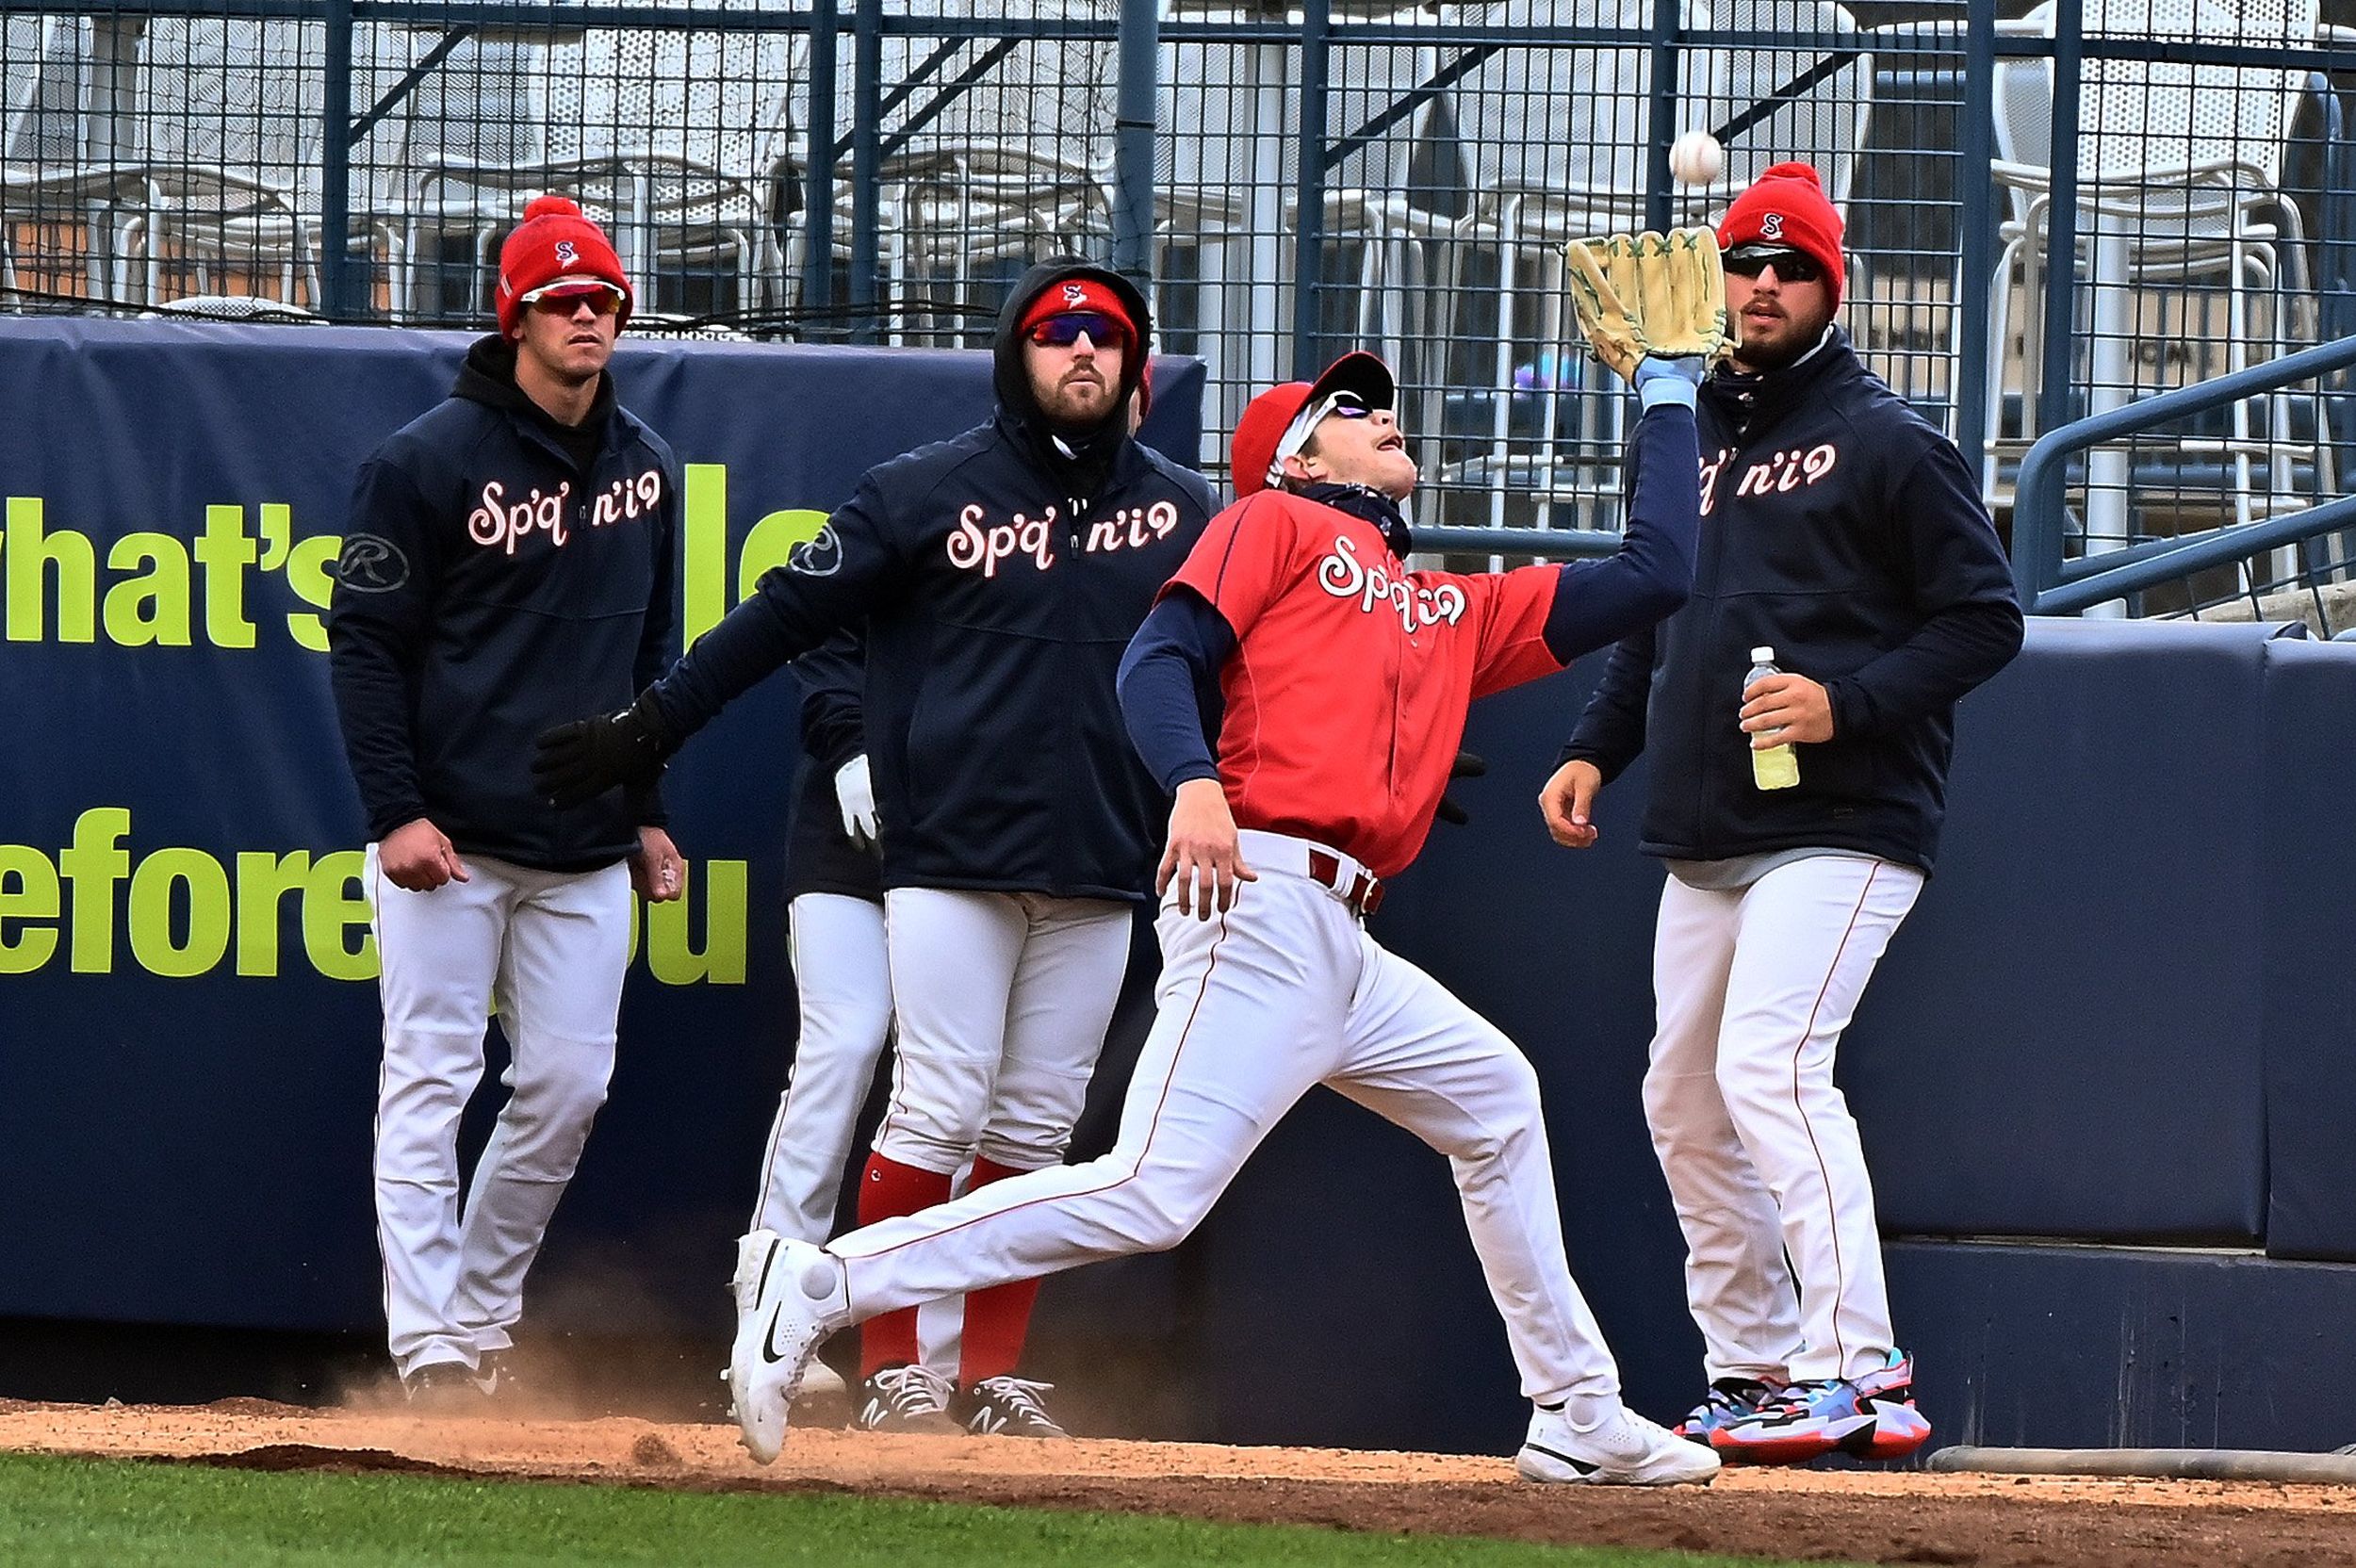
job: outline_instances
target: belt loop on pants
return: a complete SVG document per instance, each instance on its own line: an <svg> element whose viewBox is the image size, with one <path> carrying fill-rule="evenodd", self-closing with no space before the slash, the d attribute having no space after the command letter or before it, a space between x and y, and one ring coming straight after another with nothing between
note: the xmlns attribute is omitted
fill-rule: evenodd
<svg viewBox="0 0 2356 1568"><path fill-rule="evenodd" d="M1383 893L1383 884L1371 874L1354 865L1350 868L1353 874L1345 880L1341 858L1323 850L1311 848L1306 858L1310 875L1333 890L1352 914L1362 918L1371 915L1379 908Z"/></svg>

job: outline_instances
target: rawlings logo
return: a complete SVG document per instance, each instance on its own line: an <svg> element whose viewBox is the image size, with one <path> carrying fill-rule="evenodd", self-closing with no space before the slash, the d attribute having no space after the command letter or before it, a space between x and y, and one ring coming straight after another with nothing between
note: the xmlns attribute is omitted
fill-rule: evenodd
<svg viewBox="0 0 2356 1568"><path fill-rule="evenodd" d="M1812 484L1831 474L1837 466L1838 450L1831 443L1824 443L1805 450L1794 449L1776 453L1743 469L1735 493L1736 498L1785 493L1807 484ZM1701 513L1706 515L1714 512L1715 487L1734 449L1722 448L1715 458L1700 466Z"/></svg>
<svg viewBox="0 0 2356 1568"><path fill-rule="evenodd" d="M390 540L368 533L352 533L345 536L335 568L335 578L345 589L364 593L384 593L398 590L407 582L410 570L404 555Z"/></svg>
<svg viewBox="0 0 2356 1568"><path fill-rule="evenodd" d="M1761 237L1768 240L1779 240L1783 238L1784 216L1779 213L1770 212L1762 216Z"/></svg>
<svg viewBox="0 0 2356 1568"><path fill-rule="evenodd" d="M574 242L568 239L560 239L554 243L554 256L561 267L569 268L578 262L578 252Z"/></svg>
<svg viewBox="0 0 2356 1568"><path fill-rule="evenodd" d="M1317 578L1320 588L1337 598L1357 600L1361 612L1374 612L1378 606L1397 613L1407 633L1441 622L1455 626L1468 606L1463 590L1452 582L1427 588L1405 577L1394 579L1382 565L1367 566L1357 560L1358 544L1345 535L1336 537L1334 551L1321 561Z"/></svg>
<svg viewBox="0 0 2356 1568"><path fill-rule="evenodd" d="M817 578L830 577L840 570L843 564L843 551L840 538L829 522L810 539L795 546L789 553L787 564L790 571L799 575Z"/></svg>

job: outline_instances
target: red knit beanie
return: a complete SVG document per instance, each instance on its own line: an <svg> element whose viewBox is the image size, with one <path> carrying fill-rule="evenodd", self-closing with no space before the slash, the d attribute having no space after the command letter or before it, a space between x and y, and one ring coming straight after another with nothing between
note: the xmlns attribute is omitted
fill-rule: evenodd
<svg viewBox="0 0 2356 1568"><path fill-rule="evenodd" d="M547 194L534 198L525 208L523 220L501 245L494 304L502 335L513 336L523 310L522 296L558 279L567 277L595 278L620 287L625 298L616 327L626 324L635 299L616 253L599 227L584 215L577 203L562 195Z"/></svg>
<svg viewBox="0 0 2356 1568"><path fill-rule="evenodd" d="M1824 193L1817 170L1802 162L1783 162L1769 167L1730 205L1716 232L1723 252L1746 243L1783 244L1800 251L1817 261L1824 270L1832 308L1839 308L1845 276L1845 260L1842 249L1843 220Z"/></svg>

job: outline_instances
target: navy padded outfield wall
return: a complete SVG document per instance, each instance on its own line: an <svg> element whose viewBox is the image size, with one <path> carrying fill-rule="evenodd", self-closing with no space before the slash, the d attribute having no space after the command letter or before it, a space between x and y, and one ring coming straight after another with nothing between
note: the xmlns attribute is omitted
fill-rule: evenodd
<svg viewBox="0 0 2356 1568"><path fill-rule="evenodd" d="M0 433L0 650L12 737L0 759L0 1315L299 1330L381 1325L368 1168L379 1039L372 953L357 874L363 824L336 736L319 620L358 463L385 434L446 397L469 337L453 334L16 318L0 325L0 382L13 393ZM674 830L692 865L689 897L646 919L633 962L614 1086L533 1291L547 1320L645 1331L725 1320L717 1273L744 1214L793 1034L779 865L797 756L795 687L780 678L732 708L674 770ZM632 342L615 361L622 400L669 439L685 466L682 592L689 632L709 625L881 460L988 417L991 368L987 354ZM1173 359L1159 366L1150 439L1190 462L1199 443L1201 365Z"/></svg>
<svg viewBox="0 0 2356 1568"><path fill-rule="evenodd" d="M465 338L362 330L23 320L0 323L0 375L17 395L0 435L0 663L13 721L0 778L0 1317L367 1334L381 1327L368 1171L379 1032L358 868L361 822L335 736L318 619L356 463L386 433L445 395ZM2356 645L2285 642L2272 628L2035 622L2019 662L1963 705L1941 868L1891 949L1841 1054L1883 1205L1897 1315L1941 1442L2325 1445L2356 1438L2313 1393L2356 1376L2356 1014L2345 1000ZM1338 1097L1317 1093L1267 1142L1192 1244L1052 1282L1031 1372L1060 1380L1091 1431L1506 1450L1527 1414L1441 1159ZM1492 772L1457 787L1473 825L1442 828L1384 904L1378 931L1505 1027L1541 1072L1571 1252L1641 1409L1672 1415L1697 1392L1700 1347L1682 1308L1681 1249L1636 1096L1650 1028L1649 951L1661 871L1634 851L1643 766L1603 796L1601 845L1573 856L1546 840L1532 799L1594 678L1593 662L1479 705L1467 738ZM776 680L736 707L681 759L671 795L692 894L646 917L628 990L614 1087L531 1286L532 1323L548 1331L706 1341L717 1367L728 1319L724 1284L791 1045L778 865L795 762L794 686ZM981 418L990 393L981 354L634 343L618 363L624 399L668 436L688 466L682 584L689 629L709 625L874 462ZM1153 952L1142 940L1076 1148L1102 1150L1150 1006ZM1201 368L1174 361L1156 372L1155 441L1191 454L1200 418Z"/></svg>

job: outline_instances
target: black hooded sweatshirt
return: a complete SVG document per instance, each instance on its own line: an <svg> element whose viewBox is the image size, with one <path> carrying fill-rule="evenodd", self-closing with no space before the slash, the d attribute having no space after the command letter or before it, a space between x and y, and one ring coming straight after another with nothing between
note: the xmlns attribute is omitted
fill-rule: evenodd
<svg viewBox="0 0 2356 1568"><path fill-rule="evenodd" d="M669 447L617 403L607 374L581 426L561 427L515 385L514 344L490 336L471 348L450 399L388 437L362 466L327 616L331 678L342 736L374 841L420 817L432 820L460 850L542 870L575 872L609 865L635 849L637 826L663 821L659 799L610 793L577 808L554 812L530 777L534 736L585 711L612 711L662 668L677 632L674 579L679 501L679 466Z"/></svg>
<svg viewBox="0 0 2356 1568"><path fill-rule="evenodd" d="M1088 263L1067 260L1035 266L1019 281L1000 317L994 354L998 409L990 423L874 467L827 524L695 645L649 693L674 745L695 732L737 694L841 629L865 625L864 732L878 808L885 887L923 886L1143 901L1158 854L1168 800L1129 744L1114 687L1119 660L1163 583L1183 563L1216 506L1205 481L1131 439L1126 419L1143 355L1129 351L1110 416L1090 432L1051 432L1032 398L1017 325L1033 299L1067 278L1088 277L1115 291L1149 344L1147 302L1127 279Z"/></svg>
<svg viewBox="0 0 2356 1568"><path fill-rule="evenodd" d="M1703 474L1700 546L1691 598L1674 616L1618 644L1563 755L1595 762L1609 783L1643 751L1652 754L1641 849L1670 859L1715 860L1794 849L1845 849L1931 871L1942 821L1955 701L2003 667L2021 646L2022 622L2007 562L1968 465L1955 446L1867 369L1838 328L1797 364L1752 378L1722 370L1703 385L1698 412ZM1798 747L1799 786L1760 792L1738 717L1752 646L1772 645L1778 666L1825 686L1835 725L1831 741Z"/></svg>

